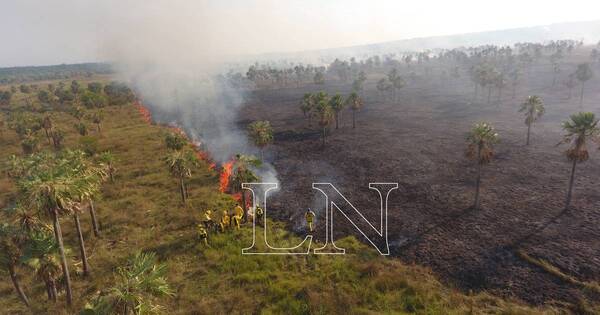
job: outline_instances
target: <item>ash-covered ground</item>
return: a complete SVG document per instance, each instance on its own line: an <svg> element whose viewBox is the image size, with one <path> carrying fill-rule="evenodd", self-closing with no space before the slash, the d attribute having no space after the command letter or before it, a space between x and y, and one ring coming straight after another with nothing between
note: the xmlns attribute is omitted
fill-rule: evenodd
<svg viewBox="0 0 600 315"><path fill-rule="evenodd" d="M451 78L438 71L409 80L394 102L380 95L374 85L381 76L370 75L363 93L366 105L357 115L357 127L352 129L351 110L343 110L340 129L331 128L326 146L321 147L320 130L314 120L311 126L299 108L303 93L326 91L331 95L338 92L348 95L352 84L330 78L324 85L311 84L298 86L255 90L248 97L239 118L241 127L254 120L269 120L275 129L275 142L266 152L267 160L272 162L278 172L282 190L270 198L269 215L288 222L298 233L305 233L303 225L305 208L310 207L319 214L316 237L324 240L323 211L324 205L320 193L310 187L313 182L331 182L375 224L379 222L379 196L367 187L370 182L399 182L399 189L391 193L389 208L389 231L392 253L406 262L428 266L448 283L464 290L485 290L539 304L555 300L572 302L582 297L598 299L577 286L566 282L519 258L515 250L522 249L530 256L548 261L562 271L582 281L600 281L600 152L591 144L590 160L577 166L573 203L570 210L563 212L571 166L564 154L566 146L556 146L562 139L561 122L577 111L591 111L600 114L600 78L587 81L583 106L579 105L579 85L573 89L572 99L562 80L587 56L575 54L566 58L560 78L553 87L552 66L547 62L535 63L525 75L513 98L511 86L507 87L498 101L498 91L494 90L488 105L486 91L481 91L475 99L473 84L465 72L458 78ZM484 166L482 178L482 209L471 210L475 187L476 165L465 157L465 135L475 122L491 122L498 131L501 141L495 148L496 153L491 165ZM526 129L523 114L518 111L526 95L541 95L546 108L546 114L533 126L530 146L525 145ZM336 237L352 234L365 240L339 212L336 217ZM415 69L399 69L406 73Z"/></svg>

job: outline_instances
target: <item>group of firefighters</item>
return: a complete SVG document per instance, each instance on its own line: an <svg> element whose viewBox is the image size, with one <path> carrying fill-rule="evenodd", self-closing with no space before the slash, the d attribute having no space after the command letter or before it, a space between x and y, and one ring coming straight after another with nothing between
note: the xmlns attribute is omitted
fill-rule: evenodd
<svg viewBox="0 0 600 315"><path fill-rule="evenodd" d="M208 237L209 231L219 231L223 233L234 227L239 230L243 219L244 219L244 210L239 204L231 211L223 210L220 221L217 223L212 218L213 212L210 210L205 210L201 223L197 225L199 239L206 245L208 245ZM309 207L305 214L305 218L308 229L311 233L314 229L313 223L316 215ZM264 215L264 211L258 204L252 213L246 214L249 216L256 216L256 223L261 225ZM251 217L247 218L247 221L251 220Z"/></svg>

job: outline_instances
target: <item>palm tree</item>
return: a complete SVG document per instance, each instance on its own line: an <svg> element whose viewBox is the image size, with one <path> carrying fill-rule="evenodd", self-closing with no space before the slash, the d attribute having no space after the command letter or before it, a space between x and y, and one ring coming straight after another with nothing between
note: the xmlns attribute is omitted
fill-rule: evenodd
<svg viewBox="0 0 600 315"><path fill-rule="evenodd" d="M51 131L51 133L52 143L55 150L59 150L62 146L62 143L64 139L64 133L62 130L58 129L55 129Z"/></svg>
<svg viewBox="0 0 600 315"><path fill-rule="evenodd" d="M72 214L73 216L77 234L80 251L80 255L82 262L83 268L83 272L84 276L89 276L89 264L87 258L87 254L84 240L81 227L79 215L84 211L81 203L77 203L72 206Z"/></svg>
<svg viewBox="0 0 600 315"><path fill-rule="evenodd" d="M394 103L396 100L396 90L402 88L404 85L404 81L400 75L399 75L397 70L398 69L394 68L387 74L387 77L390 83L389 87L392 91L392 96Z"/></svg>
<svg viewBox="0 0 600 315"><path fill-rule="evenodd" d="M100 166L105 170L109 177L111 182L114 182L114 174L115 174L117 170L114 165L116 161L116 157L109 151L108 151L101 153L98 157L98 161L100 162Z"/></svg>
<svg viewBox="0 0 600 315"><path fill-rule="evenodd" d="M498 74L495 79L494 82L495 87L498 89L498 101L501 101L502 97L502 93L507 84L507 80L506 79L504 73L498 73Z"/></svg>
<svg viewBox="0 0 600 315"><path fill-rule="evenodd" d="M559 74L561 70L560 65L560 61L563 57L562 52L561 50L557 50L555 53L550 56L550 60L552 65L553 76L553 80L552 87L554 87L556 83L557 74Z"/></svg>
<svg viewBox="0 0 600 315"><path fill-rule="evenodd" d="M182 149L184 150L174 151L168 154L164 159L165 162L169 168L171 175L179 180L180 191L181 197L182 202L185 203L188 197L188 193L185 182L185 178L190 178L192 173L192 169L198 165L197 157L191 150L187 149Z"/></svg>
<svg viewBox="0 0 600 315"><path fill-rule="evenodd" d="M187 139L181 134L176 132L169 132L165 137L165 144L168 149L172 151L177 151L181 150L185 147L187 143Z"/></svg>
<svg viewBox="0 0 600 315"><path fill-rule="evenodd" d="M377 89L383 97L385 101L385 92L389 90L391 87L391 85L387 82L386 78L382 78L377 82L376 87Z"/></svg>
<svg viewBox="0 0 600 315"><path fill-rule="evenodd" d="M75 105L69 112L70 114L79 121L83 118L85 113L84 112L83 108L81 106Z"/></svg>
<svg viewBox="0 0 600 315"><path fill-rule="evenodd" d="M60 258L59 247L54 238L46 232L42 230L31 232L29 241L25 250L24 257L23 259L28 267L30 267L34 272L37 278L45 283L47 292L48 300L57 301L57 285L61 276Z"/></svg>
<svg viewBox="0 0 600 315"><path fill-rule="evenodd" d="M231 175L229 183L232 193L240 193L241 195L242 206L244 211L244 220L247 221L247 212L246 191L242 187L242 183L249 183L258 181L260 179L258 177L252 169L260 167L262 165L262 161L253 156L237 154L232 169Z"/></svg>
<svg viewBox="0 0 600 315"><path fill-rule="evenodd" d="M526 145L529 145L531 125L544 114L545 110L541 97L533 95L535 96L529 96L525 102L523 103L519 112L524 113L526 118L525 119L525 123L527 126L527 132Z"/></svg>
<svg viewBox="0 0 600 315"><path fill-rule="evenodd" d="M81 136L85 136L88 134L88 130L87 126L84 122L80 121L74 125L74 127Z"/></svg>
<svg viewBox="0 0 600 315"><path fill-rule="evenodd" d="M78 188L74 195L78 198L72 204L72 212L77 232L83 267L84 275L89 275L89 267L86 254L85 245L81 229L79 216L84 210L84 204L88 203L92 222L93 230L96 237L99 237L99 229L96 216L96 213L93 201L99 193L100 182L106 177L104 168L91 165L86 157L85 153L79 150L73 151L69 151L64 152L64 156L69 165L69 169L74 171L74 175L86 179L79 182Z"/></svg>
<svg viewBox="0 0 600 315"><path fill-rule="evenodd" d="M335 95L330 99L329 104L334 113L335 117L335 128L338 129L339 127L339 119L341 111L342 111L345 106L344 99L343 101L343 96L338 93L338 94Z"/></svg>
<svg viewBox="0 0 600 315"><path fill-rule="evenodd" d="M15 223L19 226L20 229L23 233L28 234L32 233L46 227L39 219L39 218L34 212L24 207L20 204L16 204L13 210L13 215Z"/></svg>
<svg viewBox="0 0 600 315"><path fill-rule="evenodd" d="M308 118L309 124L311 123L312 113L314 109L315 102L314 101L315 98L313 94L309 93L305 93L303 97L300 107L302 111L304 116Z"/></svg>
<svg viewBox="0 0 600 315"><path fill-rule="evenodd" d="M15 156L17 155L12 155L6 160L5 165L5 172L8 177L13 179L17 179L24 175L27 169L28 169L28 165L22 158Z"/></svg>
<svg viewBox="0 0 600 315"><path fill-rule="evenodd" d="M523 74L521 68L517 67L510 72L510 75L512 83L512 99L515 99L516 95L516 89L519 83L519 81Z"/></svg>
<svg viewBox="0 0 600 315"><path fill-rule="evenodd" d="M55 171L50 170L40 174L36 174L26 181L21 182L21 188L29 203L35 205L40 209L49 214L52 219L55 237L59 246L59 250L61 258L61 263L65 279L67 303L70 307L72 303L72 292L67 260L65 252L59 216L70 212L69 201L70 203L70 191L73 184L73 180Z"/></svg>
<svg viewBox="0 0 600 315"><path fill-rule="evenodd" d="M45 116L42 122L42 128L44 129L46 137L47 137L48 143L51 143L51 133L53 126L52 120L51 120L50 116Z"/></svg>
<svg viewBox="0 0 600 315"><path fill-rule="evenodd" d="M589 64L588 63L584 63L579 65L575 73L577 78L581 83L580 105L584 104L583 103L584 90L586 81L590 80L593 76L593 72Z"/></svg>
<svg viewBox="0 0 600 315"><path fill-rule="evenodd" d="M260 150L261 159L263 159L263 151L266 146L272 143L274 138L273 133L273 129L269 121L255 121L248 126L248 130L250 137L254 143Z"/></svg>
<svg viewBox="0 0 600 315"><path fill-rule="evenodd" d="M576 164L588 160L589 156L587 148L587 140L597 140L600 133L600 128L598 128L598 119L596 119L594 114L589 112L581 112L570 116L570 121L563 122L562 126L566 133L559 144L569 143L570 147L565 153L569 161L572 161L572 166L568 190L565 205L565 210L569 207L571 200Z"/></svg>
<svg viewBox="0 0 600 315"><path fill-rule="evenodd" d="M396 102L397 98L397 91L404 87L405 85L405 80L399 75L395 77L393 81L391 81L391 86L393 93L393 101Z"/></svg>
<svg viewBox="0 0 600 315"><path fill-rule="evenodd" d="M49 215L53 223L54 235L58 245L66 288L68 306L72 305L72 289L60 222L60 216L72 213L77 202L90 191L97 181L97 174L83 169L80 162L74 157L80 157L85 154L80 151L66 151L59 155L52 155L48 153L41 153L31 156L24 161L26 167L24 172L17 184L22 193L25 206L32 206Z"/></svg>
<svg viewBox="0 0 600 315"><path fill-rule="evenodd" d="M569 101L572 97L572 91L575 86L576 88L575 77L575 73L569 75L567 80L564 83L564 85L568 88L569 92L567 99L569 99Z"/></svg>
<svg viewBox="0 0 600 315"><path fill-rule="evenodd" d="M315 84L321 85L325 83L324 80L325 82L324 74L320 71L314 74L313 81Z"/></svg>
<svg viewBox="0 0 600 315"><path fill-rule="evenodd" d="M25 135L22 141L21 142L21 146L24 154L26 155L34 153L38 148L38 144L39 140L38 139L35 135L35 133L30 130L28 130Z"/></svg>
<svg viewBox="0 0 600 315"><path fill-rule="evenodd" d="M498 135L490 124L484 122L482 123L475 124L467 136L468 148L467 146L466 156L470 159L476 161L478 166L477 170L476 191L474 205L474 209L479 209L480 199L480 189L482 166L491 162L494 153L493 150L493 145L499 142Z"/></svg>
<svg viewBox="0 0 600 315"><path fill-rule="evenodd" d="M355 120L356 112L356 111L360 110L363 106L363 102L359 95L356 93L351 93L347 99L345 103L351 107L352 113L353 129L355 128L356 124L355 125L356 119Z"/></svg>
<svg viewBox="0 0 600 315"><path fill-rule="evenodd" d="M483 80L483 84L488 87L488 94L487 103L489 104L491 101L491 96L493 87L496 85L497 81L501 74L494 68L490 67L485 70Z"/></svg>
<svg viewBox="0 0 600 315"><path fill-rule="evenodd" d="M21 259L22 253L22 248L24 241L22 235L18 229L8 224L4 223L0 225L0 268L7 270L9 274L16 292L21 301L28 307L30 306L29 300L21 286L15 269Z"/></svg>
<svg viewBox="0 0 600 315"><path fill-rule="evenodd" d="M92 121L95 125L96 123L98 133L101 133L101 123L103 119L103 115L102 112L98 111L99 112L95 112L92 116Z"/></svg>
<svg viewBox="0 0 600 315"><path fill-rule="evenodd" d="M327 129L333 120L335 115L333 110L327 97L326 96L320 98L316 106L316 112L318 116L319 124L322 130L322 145L325 146L326 137L327 133Z"/></svg>
<svg viewBox="0 0 600 315"><path fill-rule="evenodd" d="M133 314L141 314L156 313L161 309L160 305L155 304L155 298L174 296L174 292L168 283L166 277L167 268L166 264L158 264L155 253L138 253L131 258L126 267L119 267L117 270L117 277L115 285L110 290L107 294L99 297L92 303L87 304L82 314L120 314L124 315Z"/></svg>

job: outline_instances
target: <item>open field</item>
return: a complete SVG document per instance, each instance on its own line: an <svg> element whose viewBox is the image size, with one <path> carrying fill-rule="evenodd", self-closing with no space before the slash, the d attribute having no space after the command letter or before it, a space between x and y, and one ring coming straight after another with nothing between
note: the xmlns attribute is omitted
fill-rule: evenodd
<svg viewBox="0 0 600 315"><path fill-rule="evenodd" d="M166 314L324 313L358 313L479 314L561 314L561 305L532 308L512 299L499 299L484 292L467 295L440 283L427 268L403 264L397 259L384 258L351 237L338 242L348 250L346 257L288 257L242 256L239 251L251 241L251 230L246 226L240 230L210 236L208 249L196 238L195 228L204 209L225 209L233 204L232 198L218 191L219 174L202 162L194 170L189 185L190 200L184 206L179 202L176 180L171 177L161 158L166 152L164 137L169 128L147 124L135 105L102 107L105 116L101 134L92 129L90 136L98 138L98 151L110 150L117 157L115 182L104 184L101 197L96 203L101 229L100 238L93 237L88 216L81 217L91 268L91 276L83 277L73 222L69 216L61 218L66 246L71 249L69 256L75 302L71 309L64 307L64 291L60 291L56 305L46 300L44 287L24 265L16 268L21 282L33 305L29 312L17 298L8 276L3 273L0 284L0 304L5 314L74 314L115 283L117 267L124 265L127 259L137 251L156 252L160 261L168 265L167 279L176 295L155 300ZM26 111L35 116L51 115L56 128L66 129L65 148L79 148L79 136L72 126L77 120L64 111L30 112L25 105L27 97L35 108L38 100L18 92L10 106L2 108L2 118L10 111ZM10 154L22 155L17 134L6 127L2 128L0 158L4 162ZM283 224L273 222L270 229L275 245L296 244L299 239L284 229ZM3 206L9 205L16 193L15 187L3 172L0 178ZM42 137L40 150L52 150Z"/></svg>

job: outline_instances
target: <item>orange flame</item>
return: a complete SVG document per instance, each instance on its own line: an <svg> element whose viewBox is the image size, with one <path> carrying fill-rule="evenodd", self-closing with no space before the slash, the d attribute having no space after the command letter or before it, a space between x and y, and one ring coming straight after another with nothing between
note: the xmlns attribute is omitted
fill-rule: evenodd
<svg viewBox="0 0 600 315"><path fill-rule="evenodd" d="M152 122L152 116L148 108L147 108L138 100L137 99L134 103L134 105L142 117L142 118L147 124L151 124Z"/></svg>
<svg viewBox="0 0 600 315"><path fill-rule="evenodd" d="M229 187L229 183L232 172L233 165L233 161L230 161L223 164L222 169L220 176L220 192L224 192L228 191Z"/></svg>
<svg viewBox="0 0 600 315"><path fill-rule="evenodd" d="M229 193L241 206L242 200L242 192L231 193L230 187L230 181L233 170L234 160L231 160L223 164L222 169L220 175L220 191L224 193ZM246 207L251 207L251 200L247 197L246 203Z"/></svg>
<svg viewBox="0 0 600 315"><path fill-rule="evenodd" d="M241 206L242 203L242 197L241 193L236 193L231 195ZM247 200L246 205L248 208L250 205L250 204L249 200Z"/></svg>
<svg viewBox="0 0 600 315"><path fill-rule="evenodd" d="M199 143L193 143L189 138L185 132L179 127L171 125L167 125L169 126L165 126L174 132L179 134L187 139L189 143L192 143L197 159L207 161L209 170L214 170L216 167L216 163L213 161L208 152L202 150ZM229 187L229 181L231 174L233 165L233 161L224 164L222 171L220 175L220 192L226 192ZM135 109L136 108L144 121L149 124L153 122L151 113L149 109L143 105L139 99L134 102ZM236 194L233 196L237 201L241 200L241 194Z"/></svg>
<svg viewBox="0 0 600 315"><path fill-rule="evenodd" d="M181 128L177 126L169 125L168 128L172 131L182 136L188 140L189 142L189 139L185 133Z"/></svg>
<svg viewBox="0 0 600 315"><path fill-rule="evenodd" d="M188 142L192 144L194 150L197 158L200 160L207 162L209 164L208 169L210 170L214 170L216 166L216 165L212 160L209 153L201 149L201 145L200 142L195 142L191 141L187 135L181 128L177 126L170 125L168 126L167 126L170 130L180 135L185 138Z"/></svg>

